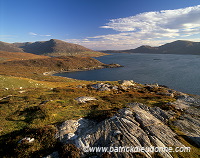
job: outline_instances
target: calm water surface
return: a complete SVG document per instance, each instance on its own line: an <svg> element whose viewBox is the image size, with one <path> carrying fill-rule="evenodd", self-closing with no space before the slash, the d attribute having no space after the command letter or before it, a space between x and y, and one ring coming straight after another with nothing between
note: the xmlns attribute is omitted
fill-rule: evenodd
<svg viewBox="0 0 200 158"><path fill-rule="evenodd" d="M156 54L121 54L115 53L117 54L95 58L102 62L108 64L113 63L117 63L122 65L125 67L117 68L111 68L96 70L75 72L55 74L56 76L60 76L67 77L84 80L114 81L119 80L133 80L140 83L156 83L160 84L165 85L173 89L192 94L196 94L200 95L200 56L196 55L188 55Z"/></svg>

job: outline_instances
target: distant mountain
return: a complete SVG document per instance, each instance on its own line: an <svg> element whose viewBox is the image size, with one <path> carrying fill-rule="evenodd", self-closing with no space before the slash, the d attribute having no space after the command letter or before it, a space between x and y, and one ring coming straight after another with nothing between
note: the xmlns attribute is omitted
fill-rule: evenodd
<svg viewBox="0 0 200 158"><path fill-rule="evenodd" d="M145 53L162 54L187 54L200 55L200 42L195 42L182 40L178 40L176 41L162 45L158 47L153 47L146 45L141 46L135 49L126 50L110 51L103 51L101 52L110 53Z"/></svg>
<svg viewBox="0 0 200 158"><path fill-rule="evenodd" d="M158 46L158 50L162 53L169 54L193 54L200 55L200 42L196 42L188 41L179 40L177 41L173 41L175 42L168 43L159 47Z"/></svg>
<svg viewBox="0 0 200 158"><path fill-rule="evenodd" d="M81 56L97 56L106 55L102 53L95 51L92 50L77 44L74 44L70 43L55 39L52 39L48 41L40 41L32 43L31 42L21 43L14 43L14 45L20 48L25 52L31 53L39 55L58 56L72 56L76 55Z"/></svg>
<svg viewBox="0 0 200 158"><path fill-rule="evenodd" d="M13 52L23 52L23 50L22 49L17 47L16 45L4 42L0 41L0 51Z"/></svg>
<svg viewBox="0 0 200 158"><path fill-rule="evenodd" d="M146 45L142 45L144 46L141 46L135 49L126 50L123 52L134 53L158 53L157 50L158 52L158 48L157 47L153 47Z"/></svg>

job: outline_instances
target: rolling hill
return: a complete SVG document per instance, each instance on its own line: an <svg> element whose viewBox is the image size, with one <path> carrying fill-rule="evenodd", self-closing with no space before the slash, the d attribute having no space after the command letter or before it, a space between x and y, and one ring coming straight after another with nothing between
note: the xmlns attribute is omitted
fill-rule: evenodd
<svg viewBox="0 0 200 158"><path fill-rule="evenodd" d="M14 52L23 52L23 49L18 47L14 44L4 42L0 41L0 51Z"/></svg>
<svg viewBox="0 0 200 158"><path fill-rule="evenodd" d="M29 67L30 68L40 68L41 71L44 68L48 69L48 71L68 71L81 69L92 68L105 65L101 62L95 59L88 57L81 57L69 56L67 57L63 56L61 57L55 57L43 58L24 60L16 60L4 62L3 61L2 65L7 66L20 67L24 67L24 70Z"/></svg>
<svg viewBox="0 0 200 158"><path fill-rule="evenodd" d="M90 57L97 56L101 56L106 54L100 52L94 51L92 50L77 44L74 44L55 39L52 39L48 41L39 41L31 43L32 42L18 43L14 43L14 45L18 47L24 51L25 52L31 53L39 55L58 56L92 56Z"/></svg>
<svg viewBox="0 0 200 158"><path fill-rule="evenodd" d="M109 53L128 53L145 53L162 54L185 54L200 55L200 42L195 42L182 40L178 40L176 41L162 45L158 47L153 47L146 45L141 46L135 49L124 50L112 51L104 51L102 52Z"/></svg>
<svg viewBox="0 0 200 158"><path fill-rule="evenodd" d="M88 57L74 56L66 56L52 57L22 52L12 52L0 51L0 75L6 75L17 76L26 77L30 78L39 74L43 76L43 75L47 75L58 72L68 71L87 70L103 68L112 67L118 67L118 65L114 64L104 64L101 62L93 58Z"/></svg>

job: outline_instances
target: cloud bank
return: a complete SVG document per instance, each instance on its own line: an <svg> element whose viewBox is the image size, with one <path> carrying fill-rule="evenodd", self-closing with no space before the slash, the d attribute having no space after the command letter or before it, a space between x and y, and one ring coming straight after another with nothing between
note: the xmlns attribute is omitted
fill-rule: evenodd
<svg viewBox="0 0 200 158"><path fill-rule="evenodd" d="M119 33L113 34L103 35L91 37L87 37L86 39L82 40L77 40L79 44L81 44L94 49L103 49L104 46L106 50L107 49L124 49L137 47L143 44L155 45L159 45L167 42L176 40L177 39L200 40L200 38L197 39L198 35L200 36L200 5L190 7L173 10L164 10L152 12L146 12L138 14L134 16L126 17L124 18L112 19L107 23L103 26L99 27L105 29L111 29L116 31ZM101 48L99 47L101 44Z"/></svg>

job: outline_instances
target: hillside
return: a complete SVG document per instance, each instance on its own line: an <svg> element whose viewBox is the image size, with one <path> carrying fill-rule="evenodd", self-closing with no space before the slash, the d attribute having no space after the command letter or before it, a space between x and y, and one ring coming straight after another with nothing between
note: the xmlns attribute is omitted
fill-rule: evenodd
<svg viewBox="0 0 200 158"><path fill-rule="evenodd" d="M17 52L10 52L4 51L0 51L0 62L10 61L15 60L24 60L33 59L46 58L50 58L47 56L37 55L29 53L19 52L15 53Z"/></svg>
<svg viewBox="0 0 200 158"><path fill-rule="evenodd" d="M16 45L4 42L0 41L0 51L14 52L23 52L23 50L22 49L17 47Z"/></svg>
<svg viewBox="0 0 200 158"><path fill-rule="evenodd" d="M193 54L200 55L200 42L196 42L188 41L179 40L177 41L173 41L175 42L168 43L159 47L158 46L158 51L162 52L160 53L171 54Z"/></svg>
<svg viewBox="0 0 200 158"><path fill-rule="evenodd" d="M146 45L142 45L144 46L141 46L135 49L125 50L125 52L132 53L158 53L158 48L157 47L153 47Z"/></svg>
<svg viewBox="0 0 200 158"><path fill-rule="evenodd" d="M44 75L47 75L59 72L72 71L90 70L95 69L119 67L121 66L117 64L105 64L95 59L88 57L69 56L53 57L48 57L37 55L33 55L29 54L29 56L26 56L27 60L16 60L15 56L14 57L15 59L5 60L5 56L0 63L0 75L8 75L20 77L35 78L39 79L40 80L44 78ZM23 54L27 54L29 53L25 53ZM23 58L23 56L20 57Z"/></svg>
<svg viewBox="0 0 200 158"><path fill-rule="evenodd" d="M129 53L145 53L162 54L185 54L200 55L200 42L195 42L182 40L178 40L176 41L162 45L158 47L153 47L146 45L141 46L135 49L124 50L112 51L103 51L101 52L110 53Z"/></svg>
<svg viewBox="0 0 200 158"><path fill-rule="evenodd" d="M16 67L17 66L34 67L48 68L50 72L51 71L66 71L74 69L79 69L84 68L95 67L99 66L104 65L104 64L97 60L92 58L86 57L76 57L71 56L67 57L59 57L43 58L39 59L21 60L19 62L19 60L4 62L2 63L3 65Z"/></svg>
<svg viewBox="0 0 200 158"><path fill-rule="evenodd" d="M77 44L68 43L60 40L54 39L52 39L48 41L38 41L33 43L29 42L23 43L14 43L14 45L20 48L25 52L31 53L39 55L58 56L74 56L78 55L83 56L97 56L106 55L103 53L97 52Z"/></svg>

